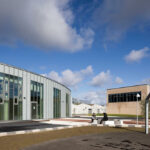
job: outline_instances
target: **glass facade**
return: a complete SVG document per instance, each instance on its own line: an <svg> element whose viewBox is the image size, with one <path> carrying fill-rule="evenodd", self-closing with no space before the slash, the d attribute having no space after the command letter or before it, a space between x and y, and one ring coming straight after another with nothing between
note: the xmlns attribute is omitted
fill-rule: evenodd
<svg viewBox="0 0 150 150"><path fill-rule="evenodd" d="M61 116L61 91L58 89L54 88L53 91L53 117L56 118L60 118Z"/></svg>
<svg viewBox="0 0 150 150"><path fill-rule="evenodd" d="M141 99L141 92L130 92L128 93L124 93L114 94L110 94L108 95L109 103L122 102L130 102L137 101L137 99L136 95L139 94L140 96L139 98L138 96L138 101L142 100Z"/></svg>
<svg viewBox="0 0 150 150"><path fill-rule="evenodd" d="M31 81L31 118L34 119L43 119L43 84L33 81Z"/></svg>
<svg viewBox="0 0 150 150"><path fill-rule="evenodd" d="M69 117L69 94L66 94L66 117Z"/></svg>
<svg viewBox="0 0 150 150"><path fill-rule="evenodd" d="M0 120L22 120L22 78L6 74L2 73L0 73Z"/></svg>

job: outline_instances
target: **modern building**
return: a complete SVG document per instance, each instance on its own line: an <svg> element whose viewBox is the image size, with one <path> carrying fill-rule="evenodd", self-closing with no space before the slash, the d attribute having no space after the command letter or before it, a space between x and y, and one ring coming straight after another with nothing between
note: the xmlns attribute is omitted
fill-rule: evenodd
<svg viewBox="0 0 150 150"><path fill-rule="evenodd" d="M72 114L75 115L86 115L94 113L96 113L96 114L105 112L105 106L103 106L96 104L86 104L82 103L80 104L72 104Z"/></svg>
<svg viewBox="0 0 150 150"><path fill-rule="evenodd" d="M110 89L107 90L107 99L106 112L109 114L132 114L134 115L138 113L140 116L141 112L141 107L140 102L144 100L150 92L150 85L145 84L143 85L138 85L125 87Z"/></svg>
<svg viewBox="0 0 150 150"><path fill-rule="evenodd" d="M58 118L63 117L70 117L71 115L71 92L69 88L68 88L64 85L53 80L38 74L27 71L23 69L16 68L16 67L1 63L0 64L0 120L21 120L42 119Z"/></svg>

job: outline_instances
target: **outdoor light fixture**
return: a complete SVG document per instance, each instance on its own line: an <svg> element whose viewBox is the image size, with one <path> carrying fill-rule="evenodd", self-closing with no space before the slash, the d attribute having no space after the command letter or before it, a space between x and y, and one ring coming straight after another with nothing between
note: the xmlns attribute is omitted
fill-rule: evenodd
<svg viewBox="0 0 150 150"><path fill-rule="evenodd" d="M136 96L137 98L137 102L136 107L137 119L137 125L138 123L138 99L140 96L140 94L138 92Z"/></svg>

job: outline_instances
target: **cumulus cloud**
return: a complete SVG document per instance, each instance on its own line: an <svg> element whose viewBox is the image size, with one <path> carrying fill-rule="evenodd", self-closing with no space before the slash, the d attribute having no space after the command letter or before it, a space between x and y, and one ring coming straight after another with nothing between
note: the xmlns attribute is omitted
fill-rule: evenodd
<svg viewBox="0 0 150 150"><path fill-rule="evenodd" d="M82 28L79 32L73 27L74 17L70 7L69 6L69 0L43 0L45 1L37 0L0 0L0 44L9 44L16 43L22 41L23 43L30 44L43 49L50 50L54 48L56 49L63 50L70 52L74 52L82 49L86 47L90 47L93 41L94 32L89 28Z"/></svg>
<svg viewBox="0 0 150 150"><path fill-rule="evenodd" d="M100 87L105 85L111 83L112 79L111 75L109 70L105 72L101 72L93 78L91 82L90 82L92 86Z"/></svg>
<svg viewBox="0 0 150 150"><path fill-rule="evenodd" d="M148 53L146 53L150 50L149 49L148 47L144 47L143 49L135 50L133 50L127 55L125 57L126 62L137 62L144 58L144 57L148 56Z"/></svg>
<svg viewBox="0 0 150 150"><path fill-rule="evenodd" d="M93 73L93 69L91 65L90 64L87 68L80 71L83 75L89 75Z"/></svg>
<svg viewBox="0 0 150 150"><path fill-rule="evenodd" d="M79 71L73 71L69 69L67 69L63 71L62 71L60 75L57 72L53 71L49 72L51 73L45 74L44 74L45 76L50 77L50 78L59 82L69 87L76 87L77 85L78 84L87 76L93 73L93 71L92 66L86 66L88 67Z"/></svg>
<svg viewBox="0 0 150 150"><path fill-rule="evenodd" d="M106 92L104 91L91 91L81 94L80 100L81 99L82 99L86 101L88 101L92 104L98 104L102 105L106 104Z"/></svg>
<svg viewBox="0 0 150 150"><path fill-rule="evenodd" d="M145 26L149 21L150 23L150 11L149 7L150 5L150 1L148 0L112 0L114 1L109 0L105 0L102 4L99 5L95 11L94 16L96 22L95 24L104 28L103 30L105 35L104 38L105 41L118 41L122 36L126 34L128 30L132 27L136 27L140 29L141 26Z"/></svg>
<svg viewBox="0 0 150 150"><path fill-rule="evenodd" d="M123 82L123 81L120 77L116 77L115 82L118 84L122 84Z"/></svg>

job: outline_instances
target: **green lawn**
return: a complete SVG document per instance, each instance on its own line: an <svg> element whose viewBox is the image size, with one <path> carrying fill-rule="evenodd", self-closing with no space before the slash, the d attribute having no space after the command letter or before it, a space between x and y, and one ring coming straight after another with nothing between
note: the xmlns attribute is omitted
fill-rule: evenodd
<svg viewBox="0 0 150 150"><path fill-rule="evenodd" d="M137 117L136 115L124 114L107 114L109 118L109 116L111 116L124 117L130 117L128 118L132 117L130 118ZM96 114L96 116L103 116L103 114ZM142 114L141 116L140 114L139 117L143 118ZM88 115L91 116L91 114Z"/></svg>

